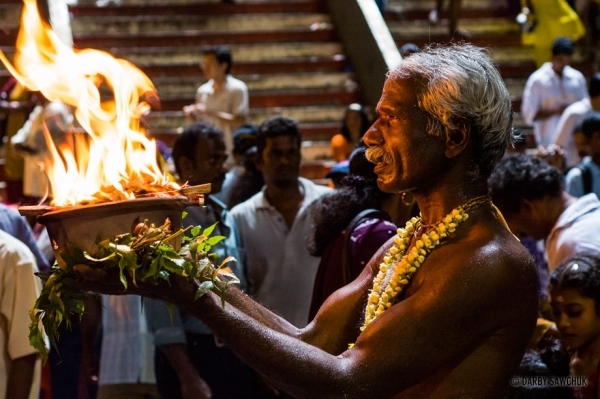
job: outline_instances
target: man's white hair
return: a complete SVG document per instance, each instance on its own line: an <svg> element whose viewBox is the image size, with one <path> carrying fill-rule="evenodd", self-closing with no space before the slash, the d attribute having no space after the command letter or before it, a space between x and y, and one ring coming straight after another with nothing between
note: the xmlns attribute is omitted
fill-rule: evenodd
<svg viewBox="0 0 600 399"><path fill-rule="evenodd" d="M488 177L495 165L502 157L508 145L514 144L512 103L507 89L493 61L485 49L468 44L455 44L446 46L430 46L404 59L396 69L388 73L388 82L392 83L398 79L421 78L426 82L426 87L418 96L418 106L428 115L427 132L433 135L447 134L462 127L470 130L470 139L474 144L473 166L472 171L474 177Z"/></svg>

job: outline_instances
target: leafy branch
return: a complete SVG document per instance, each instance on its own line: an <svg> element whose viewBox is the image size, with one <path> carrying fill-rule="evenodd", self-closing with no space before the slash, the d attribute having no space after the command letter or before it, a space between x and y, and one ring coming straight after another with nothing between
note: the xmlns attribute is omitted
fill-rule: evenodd
<svg viewBox="0 0 600 399"><path fill-rule="evenodd" d="M199 279L201 282L195 296L195 300L211 290L220 294L222 306L225 307L225 293L228 286L240 282L226 265L236 259L227 256L217 267L218 255L210 252L212 247L226 238L219 235L211 236L217 223L203 229L199 226L185 228L171 233L171 224L168 218L163 225L158 227L145 221L134 228L133 233L120 234L110 239L97 240L98 251L92 255L71 244L67 244L67 251L59 253L67 266L62 270L56 263L50 273L37 273L44 283L42 291L34 306L30 311L30 329L29 336L30 344L47 360L48 353L44 338L44 330L52 345L56 346L59 337L58 328L63 322L71 329L74 317L81 319L85 310L86 293L76 287L80 279L73 270L74 265L82 264L106 270L118 269L120 280L126 291L129 278L136 286L138 281L155 285L164 281L169 282L171 275L182 276L191 279ZM175 249L172 244L181 237L183 244L179 250ZM219 279L219 275L227 276L225 280ZM189 235L183 234L189 230Z"/></svg>

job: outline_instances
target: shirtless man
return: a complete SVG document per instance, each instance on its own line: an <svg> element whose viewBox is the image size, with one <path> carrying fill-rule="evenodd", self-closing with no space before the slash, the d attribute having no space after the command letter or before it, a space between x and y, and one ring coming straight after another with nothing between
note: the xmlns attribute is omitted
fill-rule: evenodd
<svg viewBox="0 0 600 399"><path fill-rule="evenodd" d="M364 137L382 190L390 192L412 191L422 213L422 222L407 238L409 250L427 237L435 241L430 225L441 221L453 210L463 205L469 217L427 255L421 266L390 307L375 318L361 331L365 315L365 306L382 261L391 261L386 254L394 240L383 246L357 279L328 298L312 322L304 328L296 328L234 288L228 291L225 309L217 295L210 293L194 301L197 284L183 279L172 279L172 286L130 286L127 292L163 298L185 308L208 325L245 361L280 389L297 398L487 398L503 398L507 392L509 381L521 359L536 322L537 296L535 267L527 251L507 229L488 200L486 179L512 140L512 114L510 97L490 58L480 49L468 44L427 49L408 58L388 76L377 110L379 117ZM118 277L81 266L86 288L114 293L123 293ZM380 283L385 289L387 278Z"/></svg>

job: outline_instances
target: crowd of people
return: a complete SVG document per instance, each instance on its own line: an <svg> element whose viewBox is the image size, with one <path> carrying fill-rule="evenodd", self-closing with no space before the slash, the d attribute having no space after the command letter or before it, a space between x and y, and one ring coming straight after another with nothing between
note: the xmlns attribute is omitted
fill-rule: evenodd
<svg viewBox="0 0 600 399"><path fill-rule="evenodd" d="M203 207L187 207L183 226L217 226L215 233L227 238L213 248L220 258L236 257L232 270L241 282L223 297L210 292L195 301L198 282L172 277L169 285L131 284L124 296L117 276L91 268L79 269L82 290L91 292L82 322L61 333L60 348L53 348L43 379L40 362L27 340L29 313L42 285L33 273L48 270L54 261L49 238L6 205L0 210L0 399L51 397L61 399L140 399L337 397L354 398L600 398L600 107L600 76L585 77L569 65L575 48L572 40L562 36L553 41L548 60L527 80L521 113L532 127L537 147L522 149L523 138L513 126L512 102L501 76L486 51L470 44L409 48L402 63L388 74L374 117L362 104L350 104L331 143L332 157L337 163L335 185L329 187L301 177L301 130L296 120L276 115L257 125L248 124L248 88L231 74L232 56L226 47L211 48L202 54L206 83L198 88L195 102L182 110L190 119L171 147L161 153L174 165L171 172L180 184L212 184ZM54 140L65 140L64 132L76 129L69 106L37 100L20 104L34 111L10 137L11 149L27 156L38 155L44 148L39 125L47 126ZM580 377L569 385L529 384L527 377ZM38 199L46 197L40 184L18 194Z"/></svg>

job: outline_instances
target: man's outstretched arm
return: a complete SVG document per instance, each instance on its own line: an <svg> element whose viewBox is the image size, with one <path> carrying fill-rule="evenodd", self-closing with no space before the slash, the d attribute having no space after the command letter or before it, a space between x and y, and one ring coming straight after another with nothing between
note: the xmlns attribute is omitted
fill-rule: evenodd
<svg viewBox="0 0 600 399"><path fill-rule="evenodd" d="M440 252L421 274L423 281L418 282L408 298L393 306L372 323L358 338L354 347L340 353L340 348L353 342L347 330L350 323L356 323L353 329L355 337L358 318L347 313L349 308L356 313L356 303L365 304L361 299L370 287L372 272L366 271L355 282L338 292L327 302L315 321L296 337L271 328L248 312L243 302L233 298L224 310L217 295L210 294L194 302L184 295L177 298L178 304L203 321L217 334L246 362L280 388L296 397L387 397L408 388L425 379L445 366L459 362L477 346L501 327L507 316L507 308L515 310L506 300L506 290L515 286L513 276L505 265L497 265L497 254L485 259L472 259L458 251L444 255ZM490 267L482 267L482 262L490 262ZM448 264L441 269L439 262ZM333 338L336 334L344 338L338 339ZM240 310L232 304L241 305ZM510 363L516 359L505 360Z"/></svg>

